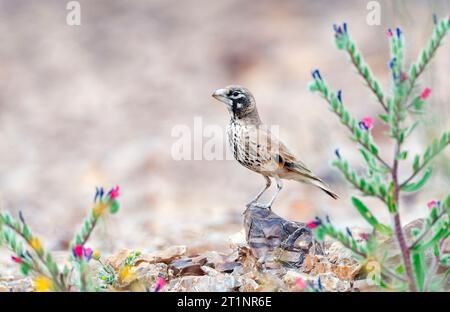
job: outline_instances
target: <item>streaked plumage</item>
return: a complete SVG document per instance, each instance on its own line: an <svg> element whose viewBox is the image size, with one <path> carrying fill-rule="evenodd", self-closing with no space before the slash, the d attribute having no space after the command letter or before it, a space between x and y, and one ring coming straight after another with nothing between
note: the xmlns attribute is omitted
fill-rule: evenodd
<svg viewBox="0 0 450 312"><path fill-rule="evenodd" d="M265 207L270 208L282 187L282 183L281 179L289 179L314 185L320 188L336 200L338 196L330 190L328 186L291 153L287 148L275 135L271 133L270 129L261 122L253 95L246 88L239 86L230 86L223 89L219 89L214 92L213 97L226 104L231 116L230 124L227 129L228 136L231 149L236 160L245 167L262 175L266 181L266 187L255 197L251 203L256 202L260 197L269 187L271 183L270 177L276 180L278 189L276 193Z"/></svg>

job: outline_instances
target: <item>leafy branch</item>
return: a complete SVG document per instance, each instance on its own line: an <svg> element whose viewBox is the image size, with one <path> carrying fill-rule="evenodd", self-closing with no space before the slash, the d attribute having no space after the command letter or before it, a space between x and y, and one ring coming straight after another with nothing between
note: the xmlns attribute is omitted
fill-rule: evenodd
<svg viewBox="0 0 450 312"><path fill-rule="evenodd" d="M400 188L404 188L408 186L408 185L423 169L428 166L432 159L444 150L450 143L450 132L444 132L439 140L434 140L432 144L426 148L424 153L422 157L420 155L416 155L414 159L413 166L413 171L412 175L400 184Z"/></svg>
<svg viewBox="0 0 450 312"><path fill-rule="evenodd" d="M406 94L406 99L408 99L415 85L418 78L425 70L430 61L435 54L438 48L447 34L450 27L450 18L446 17L437 22L434 29L431 37L423 50L420 52L418 60L413 64L411 66L409 73L409 85Z"/></svg>
<svg viewBox="0 0 450 312"><path fill-rule="evenodd" d="M34 283L36 291L70 291L72 286L70 277L72 272L75 270L80 278L78 286L79 290L84 290L88 289L87 285L86 270L86 264L92 257L96 257L95 253L92 249L84 247L100 217L102 217L107 209L112 213L116 213L120 207L117 198L119 195L119 188L117 187L110 190L105 199L103 196L103 189L98 189L94 201L94 205L90 213L83 223L81 230L76 234L71 246L72 258L71 256L72 270L66 263L63 270L59 269L51 253L44 248L39 238L32 233L23 216L20 212L18 221L7 212L0 212L0 236L7 246L14 254L11 259L20 266L21 272L26 276L32 274L34 275Z"/></svg>
<svg viewBox="0 0 450 312"><path fill-rule="evenodd" d="M355 42L352 40L347 31L347 25L344 23L343 27L334 26L336 34L336 41L338 49L345 50L348 54L352 64L353 64L359 74L364 80L366 84L374 94L381 105L387 112L387 106L385 102L384 95L379 82L373 75L369 67L364 61L362 57L360 52L357 48Z"/></svg>
<svg viewBox="0 0 450 312"><path fill-rule="evenodd" d="M374 143L370 135L367 131L361 130L359 126L359 122L353 117L351 117L349 112L347 111L342 103L342 97L340 92L337 96L334 91L330 91L329 87L322 78L318 71L314 71L313 74L314 81L310 85L310 91L318 91L329 104L332 111L339 117L342 124L346 126L348 130L352 133L354 141L356 141L376 158L384 166L388 169L391 167L379 156L377 147Z"/></svg>
<svg viewBox="0 0 450 312"><path fill-rule="evenodd" d="M342 93L331 91L318 70L313 71L313 80L310 84L310 91L319 93L328 103L332 112L338 116L342 125L349 129L355 141L362 146L359 150L365 161L367 176L363 177L353 170L347 160L343 159L339 151L336 151L337 159L332 163L355 188L364 195L379 198L385 203L393 221L391 226L381 224L367 206L356 197L352 197L352 203L366 221L379 233L389 236L394 235L398 242L403 264L403 276L396 276L412 291L422 291L428 289L430 278L426 278L426 272L435 272L435 264L429 270L425 258L425 251L432 247L437 258L434 262L441 263L450 256L441 254L443 240L450 236L449 196L443 204L434 204L427 219L425 227L422 231L417 229L413 231L414 241L408 246L402 226L399 209L402 192L416 192L424 186L432 174L430 162L450 144L450 132L446 131L426 149L422 155L416 155L413 162L413 170L410 176L402 182L399 181L400 163L408 158L408 150L404 148L405 138L413 133L419 121L406 125L408 113L421 113L424 105L431 92L430 88L426 88L409 103L409 96L413 94L417 79L425 69L441 44L450 27L450 19L446 17L436 23L431 37L416 63L412 64L408 75L405 71L405 40L399 27L394 32L389 29L387 33L390 44L391 59L389 66L392 78L391 89L388 96L381 88L379 82L375 79L353 40L349 37L347 25L334 26L336 47L347 52L353 64L386 112L378 117L389 126L388 136L394 141L393 159L391 163L380 157L378 148L373 142L370 131L373 126L372 118L366 117L360 121L351 116L342 103ZM316 233L320 240L326 235L336 239L350 249L359 257L367 260L371 256L371 252L377 245L372 238L362 247L352 236L351 232L347 227L347 235L333 227L329 221L324 225L321 221ZM413 182L417 175L424 171L421 178ZM382 285L389 286L384 281Z"/></svg>

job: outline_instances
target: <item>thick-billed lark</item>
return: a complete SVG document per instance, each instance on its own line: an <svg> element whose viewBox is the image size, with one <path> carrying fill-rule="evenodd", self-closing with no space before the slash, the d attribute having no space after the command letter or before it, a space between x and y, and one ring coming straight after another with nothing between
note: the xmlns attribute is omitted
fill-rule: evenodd
<svg viewBox="0 0 450 312"><path fill-rule="evenodd" d="M288 179L314 185L318 187L335 199L339 198L335 193L330 190L328 186L291 153L286 147L261 121L257 109L255 99L248 89L241 86L229 86L225 88L216 90L212 96L218 100L226 104L231 116L230 124L227 129L228 137L231 149L236 160L242 165L251 170L260 174L265 178L266 182L265 186L248 205L254 204L271 185L271 178L275 179L277 186L277 191L267 205L259 205L257 206L270 209L278 194L282 188L282 179Z"/></svg>

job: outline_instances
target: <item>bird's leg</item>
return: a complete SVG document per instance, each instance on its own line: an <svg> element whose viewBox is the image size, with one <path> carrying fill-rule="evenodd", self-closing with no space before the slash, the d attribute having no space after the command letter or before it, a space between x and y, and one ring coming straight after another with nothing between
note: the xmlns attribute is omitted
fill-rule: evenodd
<svg viewBox="0 0 450 312"><path fill-rule="evenodd" d="M265 186L256 196L251 202L247 204L248 207L252 205L253 203L257 202L262 195L271 185L271 181L269 177L265 176L262 177L264 177L266 181L266 185Z"/></svg>
<svg viewBox="0 0 450 312"><path fill-rule="evenodd" d="M268 204L263 206L263 208L267 208L267 209L271 210L271 208L278 194L281 190L283 186L282 180L278 177L276 176L275 178L277 186L277 190Z"/></svg>

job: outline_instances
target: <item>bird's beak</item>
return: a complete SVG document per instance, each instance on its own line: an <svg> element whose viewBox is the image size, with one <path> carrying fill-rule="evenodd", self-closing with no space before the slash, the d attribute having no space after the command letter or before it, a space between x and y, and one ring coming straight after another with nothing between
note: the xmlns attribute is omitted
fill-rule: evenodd
<svg viewBox="0 0 450 312"><path fill-rule="evenodd" d="M226 94L227 94L227 90L222 88L223 89L219 89L215 90L211 97L213 97L219 101L220 101L228 105L231 105L232 103L232 101L228 98Z"/></svg>

